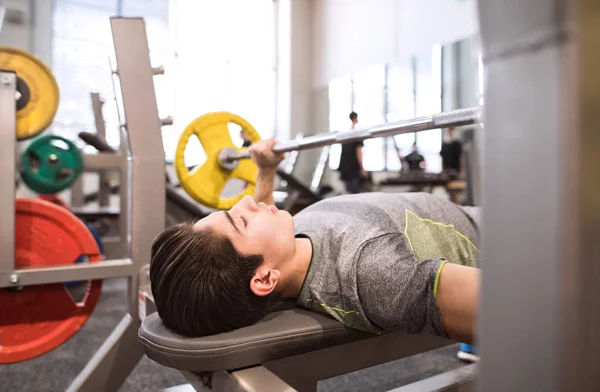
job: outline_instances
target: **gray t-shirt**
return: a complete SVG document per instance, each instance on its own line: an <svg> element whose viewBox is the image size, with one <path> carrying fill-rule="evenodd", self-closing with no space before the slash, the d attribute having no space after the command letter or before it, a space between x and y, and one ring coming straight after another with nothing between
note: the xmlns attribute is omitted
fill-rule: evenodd
<svg viewBox="0 0 600 392"><path fill-rule="evenodd" d="M335 197L318 202L303 210L294 217L296 237L309 237L313 248L312 260L297 302L303 307L332 316L348 327L376 333L399 331L410 333L428 332L446 336L435 300L439 272L445 262L474 266L478 263L478 230L479 208L462 207L427 193L392 194L388 193L365 193Z"/></svg>

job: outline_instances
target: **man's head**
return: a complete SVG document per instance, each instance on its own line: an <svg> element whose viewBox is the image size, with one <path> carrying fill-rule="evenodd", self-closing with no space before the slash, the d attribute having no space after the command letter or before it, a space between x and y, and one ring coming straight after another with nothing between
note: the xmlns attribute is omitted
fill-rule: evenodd
<svg viewBox="0 0 600 392"><path fill-rule="evenodd" d="M358 122L358 117L357 113L353 111L353 112L350 113L349 118L351 121L353 126L357 124Z"/></svg>
<svg viewBox="0 0 600 392"><path fill-rule="evenodd" d="M449 127L451 128L447 128L447 132L448 140L452 142L453 141L455 140L455 128L453 127Z"/></svg>
<svg viewBox="0 0 600 392"><path fill-rule="evenodd" d="M150 272L152 290L158 312L167 327L178 333L189 336L204 336L232 330L255 323L267 314L272 303L272 296L281 280L281 269L285 263L293 258L295 251L295 241L293 221L289 213L261 203L256 203L248 195L228 211L216 212L194 224L182 224L169 228L159 235L152 246Z"/></svg>

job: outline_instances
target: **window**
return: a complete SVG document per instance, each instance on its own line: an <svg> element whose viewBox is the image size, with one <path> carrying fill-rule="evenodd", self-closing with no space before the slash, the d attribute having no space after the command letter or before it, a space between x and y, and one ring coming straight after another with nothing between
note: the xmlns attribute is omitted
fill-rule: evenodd
<svg viewBox="0 0 600 392"><path fill-rule="evenodd" d="M330 111L329 116L330 130L343 130L349 127L348 113L352 110L358 113L359 127L367 127L386 123L412 119L416 117L432 115L441 111L442 97L442 47L436 44L431 50L400 62L386 66L379 65L360 70L351 75L332 80L329 84ZM426 158L429 171L441 171L441 158L439 154L442 142L441 129L422 132L398 135L385 139L381 138L365 140L363 154L363 165L367 171L396 170L402 169L398 154L404 156L411 152L413 144L417 141L417 147ZM333 170L338 169L341 146L337 145L331 148L329 167Z"/></svg>
<svg viewBox="0 0 600 392"><path fill-rule="evenodd" d="M273 37L274 25L272 0L229 0L213 1L179 0L175 16L176 24L175 99L175 144L179 135L191 121L208 112L229 111L239 115L252 124L263 138L273 137L274 131L275 95L274 41ZM198 142L189 144L186 153L186 164L191 165L202 163L206 157ZM242 143L238 133L232 126L231 133L234 143ZM175 152L173 148L166 151L167 159L172 158Z"/></svg>
<svg viewBox="0 0 600 392"><path fill-rule="evenodd" d="M343 77L332 80L329 84L329 127L331 131L338 131L347 130L350 126L349 114L352 110L353 99L352 82L351 76L348 75ZM329 157L329 168L332 170L337 170L339 166L341 151L341 144L331 145Z"/></svg>
<svg viewBox="0 0 600 392"><path fill-rule="evenodd" d="M70 0L56 0L53 15L52 66L60 91L60 102L58 111L54 119L52 131L72 140L77 140L77 134L82 131L94 131L94 121L89 92L97 91L107 101L105 107L111 104L110 100L113 96L109 58L112 48L109 18L117 14L117 3L108 1L90 1L82 2ZM118 126L115 113L113 118L105 118L110 125L106 128Z"/></svg>
<svg viewBox="0 0 600 392"><path fill-rule="evenodd" d="M393 122L415 118L414 80L413 65L411 59L407 59L402 63L388 66L387 87L387 99L388 101L386 119L387 122ZM398 153L404 156L408 154L415 140L415 133L410 133L395 136L389 140L386 151L387 157L387 170L400 170L401 166Z"/></svg>
<svg viewBox="0 0 600 392"><path fill-rule="evenodd" d="M478 58L478 85L479 105L483 105L484 99L484 68L482 60L482 55L483 54L479 53Z"/></svg>
<svg viewBox="0 0 600 392"><path fill-rule="evenodd" d="M61 97L60 106L52 128L56 132L76 141L78 132L94 130L94 121L89 93L96 90L106 102L102 110L107 126L107 141L114 146L119 144L119 120L111 76L109 57L113 53L109 17L118 15L143 17L145 21L152 65L165 65L165 74L154 78L159 117L174 116L174 125L162 128L166 159L172 161L179 135L191 121L203 114L214 111L230 111L243 117L253 125L264 139L273 136L275 105L274 26L272 0L229 0L215 1L179 0L175 2L168 0L56 0L53 15L53 69L60 88ZM192 142L186 153L190 165L204 161L204 152L199 143ZM240 142L238 132L231 132L235 142Z"/></svg>
<svg viewBox="0 0 600 392"><path fill-rule="evenodd" d="M354 102L353 109L358 115L358 128L368 127L385 123L385 87L386 79L384 66L374 66L355 72L352 77ZM385 155L381 153L384 149L384 138L377 138L375 139L369 139L364 141L363 155L363 166L366 171L380 171L385 169Z"/></svg>
<svg viewBox="0 0 600 392"><path fill-rule="evenodd" d="M442 61L441 56L441 45L435 45L432 50L416 56L416 81L415 85L416 99L415 111L416 117L429 116L441 111L441 89L442 87L441 74ZM427 165L427 171L433 172L437 172L441 171L441 158L439 154L441 147L442 140L441 129L426 131L417 133L417 147L420 153L425 157Z"/></svg>
<svg viewBox="0 0 600 392"><path fill-rule="evenodd" d="M89 92L98 92L104 101L103 114L106 125L107 142L116 147L119 143L119 126L109 58L113 51L113 46L109 18L113 16L140 16L145 18L151 55L157 64L165 64L170 53L169 38L169 0L55 0L52 24L53 29L52 66L60 91L60 105L52 126L52 131L72 140L78 140L77 134L82 131L95 131L95 126ZM170 87L160 80L163 76L155 79L159 108L162 117L171 114L172 96L169 92Z"/></svg>

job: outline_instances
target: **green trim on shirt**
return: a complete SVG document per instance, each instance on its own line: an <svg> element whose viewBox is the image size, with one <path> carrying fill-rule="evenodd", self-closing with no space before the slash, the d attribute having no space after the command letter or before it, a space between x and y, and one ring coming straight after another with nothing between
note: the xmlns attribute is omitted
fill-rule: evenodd
<svg viewBox="0 0 600 392"><path fill-rule="evenodd" d="M453 263L470 266L475 266L477 262L479 251L472 241L465 235L456 229L454 225L436 221L430 219L422 218L409 209L405 209L405 223L404 234L408 242L410 248L413 252L417 261L444 259L449 260Z"/></svg>
<svg viewBox="0 0 600 392"><path fill-rule="evenodd" d="M316 302L321 306L326 309L331 310L338 312L340 312L346 314L355 314L359 315L360 314L359 312L354 310L350 310L348 311L343 309L332 307L329 306L323 303L318 303L320 302L313 300L315 299L308 299L307 301L308 303L312 302Z"/></svg>
<svg viewBox="0 0 600 392"><path fill-rule="evenodd" d="M433 295L435 299L437 297L437 293L440 275L441 275L441 271L443 267L446 263L449 263L446 261L444 261L440 266L437 271L436 276L434 281L433 290Z"/></svg>

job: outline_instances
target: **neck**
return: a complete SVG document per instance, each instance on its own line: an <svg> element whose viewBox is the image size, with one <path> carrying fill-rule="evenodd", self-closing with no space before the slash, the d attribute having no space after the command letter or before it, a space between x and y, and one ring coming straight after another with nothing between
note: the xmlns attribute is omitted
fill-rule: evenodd
<svg viewBox="0 0 600 392"><path fill-rule="evenodd" d="M279 284L279 290L278 290L283 298L295 298L299 295L305 278L309 268L312 255L312 246L310 240L307 238L296 238L296 251L291 261L285 264L284 268L280 269L282 278Z"/></svg>

